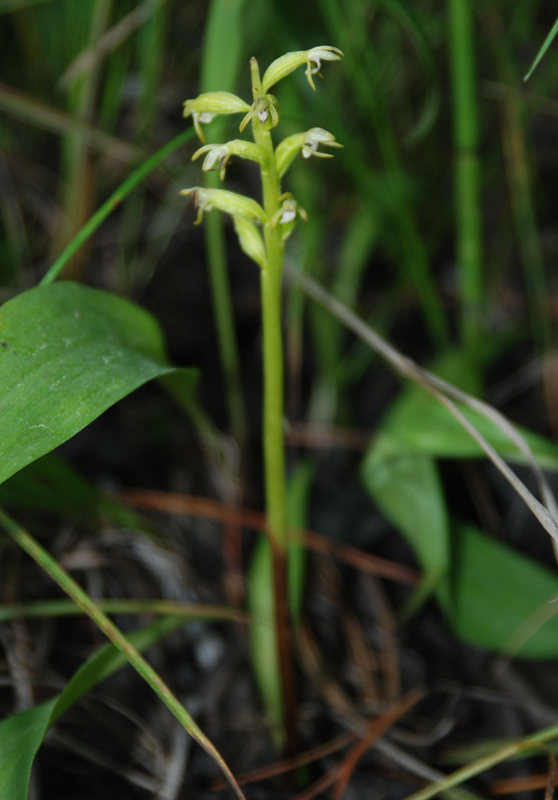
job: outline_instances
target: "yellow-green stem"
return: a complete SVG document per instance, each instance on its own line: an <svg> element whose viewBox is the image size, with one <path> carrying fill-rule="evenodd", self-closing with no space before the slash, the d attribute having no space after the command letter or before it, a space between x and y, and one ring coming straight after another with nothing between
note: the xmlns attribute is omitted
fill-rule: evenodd
<svg viewBox="0 0 558 800"><path fill-rule="evenodd" d="M285 455L283 420L284 398L283 373L283 352L281 314L281 286L284 248L279 224L272 228L266 225L264 231L266 262L261 274L264 392L263 429L266 501L266 510L272 543L274 617L277 663L280 676L282 708L282 725L285 736L285 752L288 756L296 751L296 732L297 726L296 697L290 633L291 629L287 595L287 537ZM272 220L279 210L281 190L271 135L255 114L252 125L254 140L265 152L265 163L261 168L263 206L268 219ZM262 92L258 65L256 59L251 60L251 69L254 100L261 96Z"/></svg>
<svg viewBox="0 0 558 800"><path fill-rule="evenodd" d="M267 261L261 276L263 334L264 408L263 414L266 503L269 528L275 546L281 553L285 552L287 541L285 472L283 417L284 398L283 375L283 352L281 318L281 282L284 250L278 225L272 230L265 227L264 234ZM254 141L264 149L266 156L266 164L261 170L263 206L269 220L279 210L280 183L275 164L275 157L270 133L264 129L258 118L254 116L253 129ZM256 59L251 61L254 100L261 94L261 84Z"/></svg>

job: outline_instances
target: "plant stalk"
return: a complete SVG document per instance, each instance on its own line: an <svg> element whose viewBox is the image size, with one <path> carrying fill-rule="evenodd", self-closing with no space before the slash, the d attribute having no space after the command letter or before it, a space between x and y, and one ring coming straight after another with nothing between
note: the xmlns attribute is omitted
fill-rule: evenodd
<svg viewBox="0 0 558 800"><path fill-rule="evenodd" d="M286 739L286 753L295 752L296 730L296 708L290 631L291 625L287 595L287 549L288 537L286 507L285 446L283 425L284 409L283 352L281 316L281 288L284 248L278 224L274 229L265 226L264 233L266 264L261 273L264 395L263 418L263 434L266 507L273 557L274 615L277 653L281 678L283 721ZM265 166L261 168L263 206L269 220L279 211L281 190L271 136L255 116L252 122L254 141L264 149L266 156ZM261 82L257 61L253 58L251 62L252 83L254 99L262 95Z"/></svg>
<svg viewBox="0 0 558 800"><path fill-rule="evenodd" d="M449 0L449 33L453 104L453 133L455 153L455 186L454 190L456 213L457 257L461 286L461 339L472 364L478 361L478 352L482 337L481 317L483 294L482 265L482 240L480 170L478 151L478 112L476 94L474 32L474 9L469 0Z"/></svg>

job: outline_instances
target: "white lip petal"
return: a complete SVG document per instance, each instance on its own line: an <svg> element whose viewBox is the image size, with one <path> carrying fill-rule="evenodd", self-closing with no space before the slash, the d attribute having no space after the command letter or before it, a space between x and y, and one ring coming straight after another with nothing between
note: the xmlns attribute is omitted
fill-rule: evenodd
<svg viewBox="0 0 558 800"><path fill-rule="evenodd" d="M296 217L296 213L297 213L295 209L285 209L280 219L280 224L285 224L293 221Z"/></svg>
<svg viewBox="0 0 558 800"><path fill-rule="evenodd" d="M203 112L199 114L199 121L204 124L210 123L214 118L216 114L217 113Z"/></svg>

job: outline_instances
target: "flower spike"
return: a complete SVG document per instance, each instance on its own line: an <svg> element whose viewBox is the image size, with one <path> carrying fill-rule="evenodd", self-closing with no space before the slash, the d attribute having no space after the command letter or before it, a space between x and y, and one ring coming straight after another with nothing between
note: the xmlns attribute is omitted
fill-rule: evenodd
<svg viewBox="0 0 558 800"><path fill-rule="evenodd" d="M264 74L262 82L262 88L265 93L276 83L301 66L306 65L306 75L311 88L315 90L315 87L312 76L319 73L321 61L331 61L340 60L343 56L342 51L332 46L319 46L305 51L295 51L288 53L272 62Z"/></svg>
<svg viewBox="0 0 558 800"><path fill-rule="evenodd" d="M195 129L198 136L202 142L206 142L202 131L200 123L207 124L218 114L224 114L245 113L250 108L246 102L232 93L221 91L209 92L200 94L197 98L185 101L183 115L185 117L192 116Z"/></svg>

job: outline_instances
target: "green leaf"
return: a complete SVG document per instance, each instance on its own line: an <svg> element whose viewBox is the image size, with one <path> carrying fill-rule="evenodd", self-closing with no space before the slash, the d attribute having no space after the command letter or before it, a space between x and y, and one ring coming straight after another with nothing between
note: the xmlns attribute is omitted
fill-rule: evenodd
<svg viewBox="0 0 558 800"><path fill-rule="evenodd" d="M407 605L406 614L414 612L431 591L450 566L449 526L444 494L435 462L429 456L413 452L402 446L388 433L380 433L362 464L362 482L378 507L406 538L413 549L424 572L423 580Z"/></svg>
<svg viewBox="0 0 558 800"><path fill-rule="evenodd" d="M538 52L532 64L523 80L526 81L530 78L536 68L546 53L554 39L558 33L558 19L557 19Z"/></svg>
<svg viewBox="0 0 558 800"><path fill-rule="evenodd" d="M47 702L28 710L10 717L0 723L0 800L26 800L31 770L35 756L48 730L61 714L98 683L126 664L126 658L114 645L110 644L103 647L96 653L78 670L62 693ZM169 632L184 624L184 618L172 616L164 618L128 636L129 641L139 650L144 650Z"/></svg>
<svg viewBox="0 0 558 800"><path fill-rule="evenodd" d="M558 597L558 577L556 573L500 542L483 534L472 525L455 525L454 536L453 568L438 589L437 597L453 628L462 639L484 648L524 658L549 659L558 658L558 607L548 603Z"/></svg>
<svg viewBox="0 0 558 800"><path fill-rule="evenodd" d="M485 458L482 450L447 409L438 400L418 386L412 385L404 391L393 404L382 424L382 431L389 434L400 446L413 452L437 458ZM525 463L523 456L502 430L481 414L456 402L459 409L504 459L515 463ZM458 354L452 353L434 366L433 372L469 392L477 393L474 376L468 370L466 360ZM516 429L522 434L541 468L558 469L558 446L516 424Z"/></svg>
<svg viewBox="0 0 558 800"><path fill-rule="evenodd" d="M154 318L139 307L119 297L69 282L36 287L5 303L0 309L0 417L3 423L0 438L0 482L70 438L116 402L146 382L174 371L165 354L162 332Z"/></svg>

